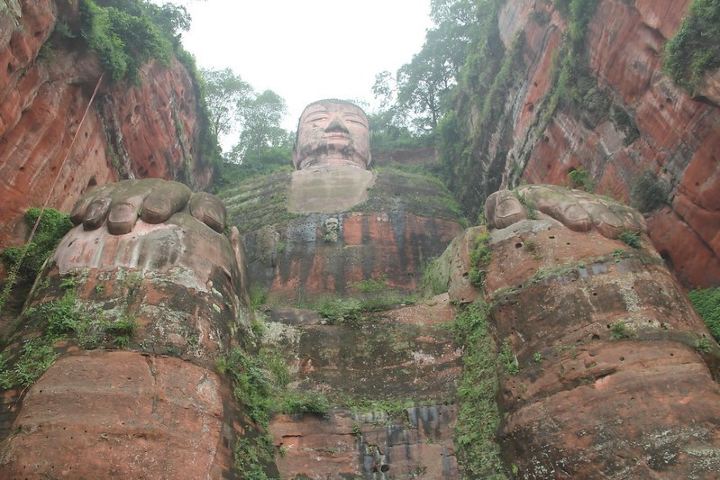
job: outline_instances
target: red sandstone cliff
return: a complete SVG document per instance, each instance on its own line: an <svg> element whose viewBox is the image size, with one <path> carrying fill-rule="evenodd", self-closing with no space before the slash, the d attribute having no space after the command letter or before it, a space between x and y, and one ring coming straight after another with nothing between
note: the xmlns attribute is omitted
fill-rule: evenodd
<svg viewBox="0 0 720 480"><path fill-rule="evenodd" d="M550 2L510 0L502 7L499 17L500 36L508 49L517 31L525 34L523 53L526 68L524 77L507 99L512 114L509 127L512 131L504 177L505 184L518 182L568 184L567 173L582 166L596 181L596 192L627 201L638 178L648 170L672 186L667 206L649 214L648 223L651 240L684 283L699 286L718 284L720 276L720 112L711 80L700 98L692 98L662 73L662 54L665 42L677 32L691 0L639 0L632 2L617 0L600 0L585 35L591 73L597 77L599 87L607 91L613 103L627 112L640 134L634 140L613 119L605 119L590 127L583 112L561 107L546 125L539 121L552 86L553 57L560 51L567 28L565 21Z"/></svg>
<svg viewBox="0 0 720 480"><path fill-rule="evenodd" d="M649 234L654 244L685 284L699 286L720 284L720 157L720 105L717 93L718 74L711 74L699 96L693 98L661 71L665 44L678 30L692 0L599 0L591 4L596 8L586 28L580 29L585 41L566 90L554 99L560 106L553 106L553 89L557 88L560 65L568 59L569 21L555 7L556 3L527 0L508 0L502 3L498 17L499 37L507 60L515 38L521 37L519 59L509 80L503 80L501 98L492 98L502 110L478 128L479 110L471 105L498 92L488 92L489 85L462 86L457 106L462 134L474 150L468 167L460 167L456 189L461 191L470 178L480 186L481 196L459 194L467 211L479 208L481 200L502 185L516 186L519 182L569 184L568 173L581 167L588 172L597 192L630 203L633 189L641 176L654 175L669 188L664 207L648 213ZM581 91L581 106L570 96L573 88ZM591 85L577 73L587 68ZM496 73L496 83L503 73Z"/></svg>
<svg viewBox="0 0 720 480"><path fill-rule="evenodd" d="M202 157L198 148L200 132L195 84L188 70L174 58L167 67L152 61L140 70L138 83L112 83L106 78L72 149L69 147L102 70L97 59L80 40L63 39L53 33L58 18L70 23L77 14L77 3L60 0L0 1L0 196L3 205L0 211L0 247L21 241L22 214L28 207L43 204L64 157L70 153L50 199L50 206L67 211L89 186L102 184L122 178L154 177L184 181L196 189L208 187L213 170Z"/></svg>

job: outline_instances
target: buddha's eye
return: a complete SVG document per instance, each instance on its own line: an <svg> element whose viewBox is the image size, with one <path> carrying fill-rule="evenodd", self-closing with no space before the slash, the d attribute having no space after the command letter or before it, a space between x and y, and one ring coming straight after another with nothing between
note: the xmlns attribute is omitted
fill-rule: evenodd
<svg viewBox="0 0 720 480"><path fill-rule="evenodd" d="M310 122L317 122L322 121L327 119L327 117L325 116L316 116L318 117L313 117L307 120Z"/></svg>

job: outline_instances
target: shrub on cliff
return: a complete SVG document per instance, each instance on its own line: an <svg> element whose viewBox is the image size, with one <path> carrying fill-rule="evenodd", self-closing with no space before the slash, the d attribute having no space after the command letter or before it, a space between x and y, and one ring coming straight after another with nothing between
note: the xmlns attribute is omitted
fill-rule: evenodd
<svg viewBox="0 0 720 480"><path fill-rule="evenodd" d="M667 201L670 189L670 186L664 181L660 179L653 172L647 171L637 178L632 187L631 191L632 205L644 213L650 212L663 206Z"/></svg>
<svg viewBox="0 0 720 480"><path fill-rule="evenodd" d="M140 67L149 60L154 58L167 63L173 51L176 38L175 28L187 28L189 21L181 6L167 11L168 6L158 7L140 0L107 0L103 1L83 0L81 4L82 34L91 49L97 53L103 66L116 81L127 77L135 78Z"/></svg>
<svg viewBox="0 0 720 480"><path fill-rule="evenodd" d="M695 290L689 293L690 299L698 313L700 314L709 329L716 340L720 341L720 287L700 290Z"/></svg>
<svg viewBox="0 0 720 480"><path fill-rule="evenodd" d="M45 261L53 251L62 238L72 227L69 216L54 209L49 208L44 211L43 216L34 237L31 242L26 245L6 248L0 255L3 262L9 270L13 269L21 258L25 249L27 249L20 265L18 273L19 281L32 282L37 275ZM40 208L29 208L25 214L24 221L31 230L40 215Z"/></svg>
<svg viewBox="0 0 720 480"><path fill-rule="evenodd" d="M694 0L686 17L676 35L666 45L665 49L664 70L679 85L694 93L702 85L705 74L720 67L720 0Z"/></svg>

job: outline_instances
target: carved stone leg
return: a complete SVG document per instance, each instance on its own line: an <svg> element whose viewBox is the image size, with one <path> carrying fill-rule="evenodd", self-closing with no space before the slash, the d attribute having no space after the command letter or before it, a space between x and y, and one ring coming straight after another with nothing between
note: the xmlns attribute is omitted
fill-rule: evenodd
<svg viewBox="0 0 720 480"><path fill-rule="evenodd" d="M504 366L500 386L500 403L506 414L500 433L504 456L520 479L543 479L716 478L720 469L720 388L716 382L720 350L643 232L644 226L641 215L608 199L555 187L533 186L520 188L515 194L501 191L487 199L486 211L491 230L492 259L488 267L485 288L486 299L492 303L492 316ZM639 243L636 249L620 240Z"/></svg>
<svg viewBox="0 0 720 480"><path fill-rule="evenodd" d="M186 195L148 223L136 219L137 200L161 191L160 203L172 196L177 184L157 182L123 182L113 194L113 202L124 202L123 206L102 207L106 201L97 202L93 208L107 208L99 222L86 230L88 216L80 212L75 220L86 224L77 226L64 238L31 295L22 323L13 337L10 351L21 352L22 345L34 337L38 342L50 336L59 358L25 393L10 436L4 441L0 467L1 478L121 478L178 479L225 478L231 470L235 409L227 383L213 371L215 358L233 343L249 320L242 297L241 275L232 244L221 232L225 225L211 221L204 223L203 202L210 202L210 209L219 206L211 197ZM74 324L60 328L48 316L61 301L73 306ZM107 229L115 211L129 219L129 233L114 235Z"/></svg>

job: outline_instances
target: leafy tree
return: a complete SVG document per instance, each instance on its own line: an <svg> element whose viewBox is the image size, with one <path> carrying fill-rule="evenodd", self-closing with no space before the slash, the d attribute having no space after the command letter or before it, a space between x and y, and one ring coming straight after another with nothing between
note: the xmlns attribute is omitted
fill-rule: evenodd
<svg viewBox="0 0 720 480"><path fill-rule="evenodd" d="M230 69L226 68L221 70L203 70L204 88L209 114L211 131L217 136L224 136L233 142L233 146L224 155L224 161L219 170L220 176L216 182L216 188L234 184L248 177L268 173L291 165L291 158L294 135L280 126L281 121L287 110L285 102L278 94L269 90L258 93Z"/></svg>
<svg viewBox="0 0 720 480"><path fill-rule="evenodd" d="M411 61L400 68L394 77L387 71L377 74L373 90L375 97L379 99L383 113L392 115L392 124L398 127L403 126L411 128L413 132L422 134L434 131L442 114L447 111L449 95L457 81L457 77L467 56L469 46L478 34L478 10L485 2L481 0L431 0L431 15L435 24L427 33L424 45Z"/></svg>
<svg viewBox="0 0 720 480"><path fill-rule="evenodd" d="M720 0L694 0L690 7L689 13L676 34L665 46L664 70L678 84L694 94L702 85L706 74L720 67Z"/></svg>
<svg viewBox="0 0 720 480"><path fill-rule="evenodd" d="M279 126L282 119L287 110L286 104L282 97L270 90L265 91L250 98L243 104L239 106L238 115L241 131L238 144L233 149L242 158L249 154L258 155L264 150L279 147L287 147L292 141L290 134Z"/></svg>
<svg viewBox="0 0 720 480"><path fill-rule="evenodd" d="M247 104L253 94L253 89L248 83L244 81L229 68L219 70L203 69L201 73L205 86L205 92L207 105L210 112L209 118L210 128L215 136L228 135L236 126L236 120L240 113L241 106Z"/></svg>
<svg viewBox="0 0 720 480"><path fill-rule="evenodd" d="M190 19L185 8L169 4L158 6L144 0L82 0L80 5L81 17L81 33L91 49L97 53L103 66L110 74L113 80L119 81L127 77L134 79L139 69L144 63L153 58L164 62L168 62L175 49L179 47L180 31L189 29Z"/></svg>

